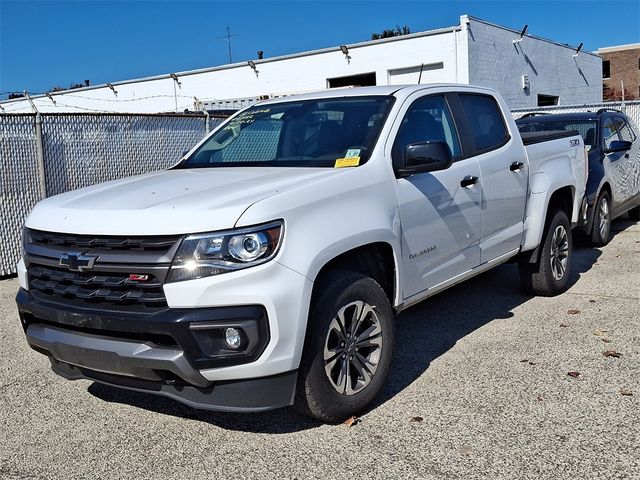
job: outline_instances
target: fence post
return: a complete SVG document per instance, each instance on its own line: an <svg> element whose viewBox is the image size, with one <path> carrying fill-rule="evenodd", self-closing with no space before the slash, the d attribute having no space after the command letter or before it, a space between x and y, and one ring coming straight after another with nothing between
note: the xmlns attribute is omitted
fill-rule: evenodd
<svg viewBox="0 0 640 480"><path fill-rule="evenodd" d="M210 132L210 125L209 120L210 122L210 117L209 112L205 109L203 107L202 112L204 113L205 117L205 131L206 135L205 136L209 134Z"/></svg>
<svg viewBox="0 0 640 480"><path fill-rule="evenodd" d="M40 194L42 199L47 198L46 183L46 179L44 157L44 148L42 130L42 119L40 113L36 111L35 120L36 148L36 152L38 169L38 174L40 189Z"/></svg>

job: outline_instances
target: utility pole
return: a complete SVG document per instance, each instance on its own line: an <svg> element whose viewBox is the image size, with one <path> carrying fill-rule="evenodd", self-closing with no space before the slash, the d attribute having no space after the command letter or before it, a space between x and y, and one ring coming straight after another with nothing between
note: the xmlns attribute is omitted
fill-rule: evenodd
<svg viewBox="0 0 640 480"><path fill-rule="evenodd" d="M228 47L229 63L232 63L232 57L231 42L231 38L239 35L231 34L230 32L230 28L227 24L226 31L226 35L216 38L225 39L226 39L228 43Z"/></svg>

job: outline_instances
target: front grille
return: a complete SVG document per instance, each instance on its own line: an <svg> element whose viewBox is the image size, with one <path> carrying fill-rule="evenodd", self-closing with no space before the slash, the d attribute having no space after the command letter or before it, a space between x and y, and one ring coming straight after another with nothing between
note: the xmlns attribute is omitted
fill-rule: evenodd
<svg viewBox="0 0 640 480"><path fill-rule="evenodd" d="M167 307L161 281L151 273L147 281L133 281L129 279L129 274L119 273L91 272L74 272L64 269L35 264L31 264L28 268L29 288L33 295L42 299L54 302L94 308L98 307L120 309L159 309Z"/></svg>
<svg viewBox="0 0 640 480"><path fill-rule="evenodd" d="M81 235L46 232L29 229L27 232L30 244L46 247L62 247L71 250L85 250L90 249L124 251L142 251L157 252L168 251L179 240L180 236L139 237L133 236L105 236Z"/></svg>

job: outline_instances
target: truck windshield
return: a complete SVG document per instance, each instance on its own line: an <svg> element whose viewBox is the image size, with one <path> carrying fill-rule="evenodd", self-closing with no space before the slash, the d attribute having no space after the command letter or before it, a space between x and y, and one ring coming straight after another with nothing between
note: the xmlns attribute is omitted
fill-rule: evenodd
<svg viewBox="0 0 640 480"><path fill-rule="evenodd" d="M363 164L368 160L393 101L393 96L364 96L284 102L277 104L257 105L248 109L235 117L213 135L190 156L181 162L176 168L231 167L243 166L294 167L337 167L337 160L348 159L345 165L354 166Z"/></svg>
<svg viewBox="0 0 640 480"><path fill-rule="evenodd" d="M597 127L596 122L587 120L583 121L569 120L555 120L551 121L525 122L517 125L521 132L564 131L577 131L583 137L585 145L590 149L595 148L597 141Z"/></svg>

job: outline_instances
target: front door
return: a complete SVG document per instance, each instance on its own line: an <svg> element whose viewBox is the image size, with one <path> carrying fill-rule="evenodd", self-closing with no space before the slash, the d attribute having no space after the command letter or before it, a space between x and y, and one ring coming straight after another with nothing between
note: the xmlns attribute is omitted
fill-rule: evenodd
<svg viewBox="0 0 640 480"><path fill-rule="evenodd" d="M396 185L402 229L402 257L405 287L402 295L406 298L438 285L475 267L480 264L480 251L479 246L482 218L481 206L482 192L480 181L480 168L475 158L462 159L459 137L445 95L433 95L416 99L407 110L395 140L392 151L394 162L403 154L408 144L427 141L445 141L450 148L454 161L452 167L441 171L416 174L406 178L398 179Z"/></svg>
<svg viewBox="0 0 640 480"><path fill-rule="evenodd" d="M620 174L619 182L620 184L620 189L625 197L625 201L630 201L634 203L640 195L640 141L634 132L623 117L615 116L614 121L621 140L631 142L631 147L628 151L622 152L616 152L623 155L618 159Z"/></svg>
<svg viewBox="0 0 640 480"><path fill-rule="evenodd" d="M627 166L625 157L629 152L619 152L604 153L603 166L605 173L605 177L610 180L612 192L612 199L611 199L613 210L616 210L624 204L632 195L627 185ZM620 140L619 134L612 116L608 116L603 120L602 137L602 143L604 151L606 152L612 142Z"/></svg>

